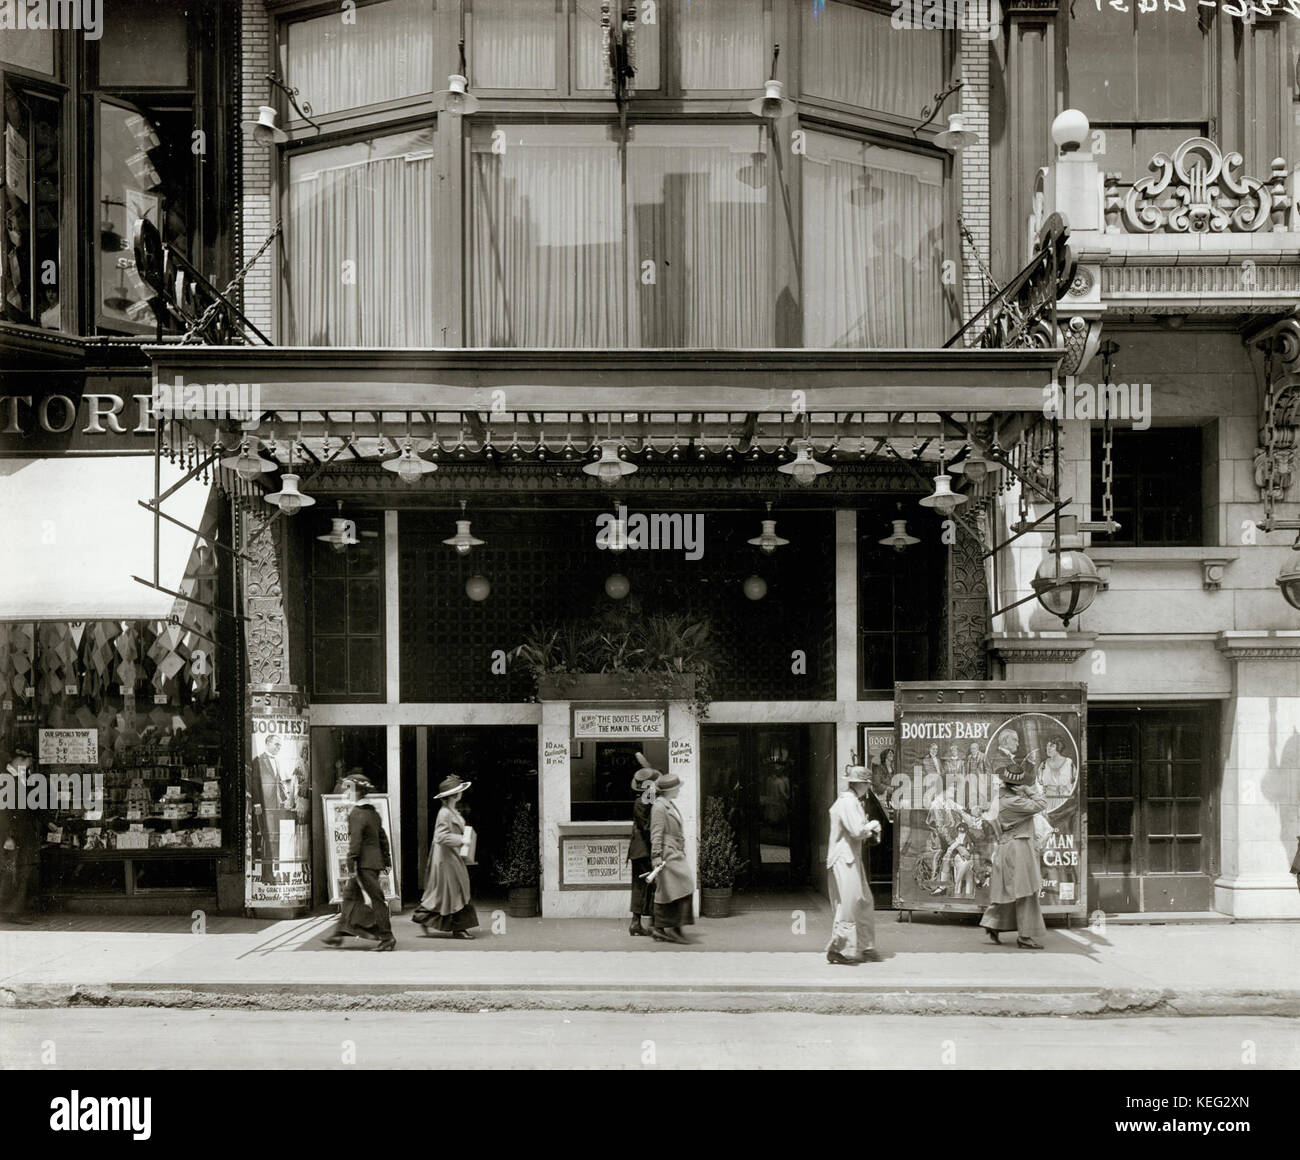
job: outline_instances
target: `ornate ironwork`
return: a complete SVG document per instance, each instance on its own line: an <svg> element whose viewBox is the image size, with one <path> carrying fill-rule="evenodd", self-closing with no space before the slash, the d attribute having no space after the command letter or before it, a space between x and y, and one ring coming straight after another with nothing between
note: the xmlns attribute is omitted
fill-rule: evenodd
<svg viewBox="0 0 1300 1160"><path fill-rule="evenodd" d="M1224 153L1216 143L1205 137L1190 137L1169 154L1160 151L1152 157L1149 167L1154 173L1137 181L1124 197L1122 219L1130 233L1197 233L1258 232L1271 224L1275 230L1285 229L1285 212L1289 202L1285 192L1286 165L1282 158L1272 160L1270 177L1263 180L1242 175L1243 157L1237 152ZM1116 186L1111 182L1109 205Z"/></svg>
<svg viewBox="0 0 1300 1160"><path fill-rule="evenodd" d="M955 346L977 323L983 325L974 341L965 345L988 348L1030 347L1049 348L1062 345L1062 339L1055 321L1057 302L1067 294L1075 279L1077 261L1068 243L1069 229L1061 215L1053 213L1045 219L1039 232L1037 250L1027 266L992 297L982 309L945 343L945 347Z"/></svg>

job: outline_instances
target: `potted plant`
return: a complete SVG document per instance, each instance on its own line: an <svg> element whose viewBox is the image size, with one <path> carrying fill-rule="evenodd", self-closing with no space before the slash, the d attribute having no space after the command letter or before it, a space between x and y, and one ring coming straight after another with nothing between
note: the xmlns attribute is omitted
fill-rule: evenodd
<svg viewBox="0 0 1300 1160"><path fill-rule="evenodd" d="M532 917L540 914L539 899L540 858L538 820L530 802L520 802L512 815L507 838L496 864L496 877L499 884L508 889L507 912L512 917Z"/></svg>
<svg viewBox="0 0 1300 1160"><path fill-rule="evenodd" d="M720 797L712 796L706 800L699 855L699 868L702 890L701 915L707 917L727 917L731 911L731 900L735 879L746 864L740 857L724 803Z"/></svg>
<svg viewBox="0 0 1300 1160"><path fill-rule="evenodd" d="M709 621L680 614L641 617L639 607L631 605L604 613L590 624L574 621L532 629L527 638L510 653L511 660L525 665L537 683L538 695L541 700L689 700L699 719L707 715L714 675L714 652Z"/></svg>

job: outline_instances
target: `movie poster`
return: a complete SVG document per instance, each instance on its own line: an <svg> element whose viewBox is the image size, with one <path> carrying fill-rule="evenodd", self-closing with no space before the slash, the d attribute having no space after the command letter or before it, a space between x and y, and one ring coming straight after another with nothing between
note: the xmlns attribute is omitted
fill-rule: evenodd
<svg viewBox="0 0 1300 1160"><path fill-rule="evenodd" d="M1081 684L1036 685L995 682L956 682L947 684L901 683L896 687L897 762L887 793L895 821L894 906L906 910L978 911L987 905L995 838L986 820L995 814L1006 770L1025 783L1037 783L1047 799L1046 824L1037 840L1043 886L1040 901L1046 913L1084 912L1086 901L1085 828L1081 803L1085 800L1085 687Z"/></svg>
<svg viewBox="0 0 1300 1160"><path fill-rule="evenodd" d="M246 798L248 809L246 860L246 899L250 909L308 906L311 902L309 740L309 723L304 717L282 716L250 718L252 760L246 767Z"/></svg>
<svg viewBox="0 0 1300 1160"><path fill-rule="evenodd" d="M329 878L330 903L340 903L343 889L354 877L349 859L350 841L349 816L358 803L351 802L346 795L323 795L324 831L327 844L327 863ZM394 860L393 868L379 871L379 880L386 899L398 901L396 863L398 851L395 847L387 794L369 792L363 800L375 808L381 825L390 845L390 852Z"/></svg>

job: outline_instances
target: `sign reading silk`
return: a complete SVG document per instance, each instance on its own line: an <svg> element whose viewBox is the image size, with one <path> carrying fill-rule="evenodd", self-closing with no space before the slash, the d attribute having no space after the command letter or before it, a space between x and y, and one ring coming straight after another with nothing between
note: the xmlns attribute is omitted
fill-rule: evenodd
<svg viewBox="0 0 1300 1160"><path fill-rule="evenodd" d="M99 40L103 33L103 0L0 0L0 30L27 31L66 30L81 31L87 40Z"/></svg>
<svg viewBox="0 0 1300 1160"><path fill-rule="evenodd" d="M978 33L991 41L997 39L1001 31L1002 11L998 0L890 0L894 8L890 23L894 29L935 30L958 30Z"/></svg>

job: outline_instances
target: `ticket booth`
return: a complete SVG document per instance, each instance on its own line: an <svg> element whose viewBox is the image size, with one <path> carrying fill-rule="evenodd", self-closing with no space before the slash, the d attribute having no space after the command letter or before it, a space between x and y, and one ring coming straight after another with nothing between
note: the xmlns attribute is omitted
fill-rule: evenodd
<svg viewBox="0 0 1300 1160"><path fill-rule="evenodd" d="M684 783L677 801L684 823L688 858L693 868L697 863L700 799L697 721L687 701L589 701L543 700L539 746L542 877L542 912L545 917L620 917L628 914L631 877L628 849L632 835L633 776L639 750L654 768L675 773Z"/></svg>

